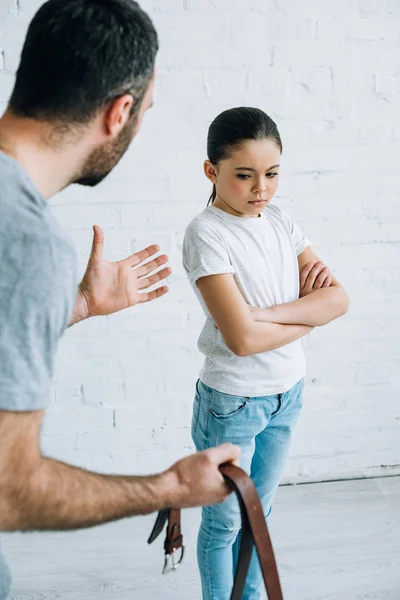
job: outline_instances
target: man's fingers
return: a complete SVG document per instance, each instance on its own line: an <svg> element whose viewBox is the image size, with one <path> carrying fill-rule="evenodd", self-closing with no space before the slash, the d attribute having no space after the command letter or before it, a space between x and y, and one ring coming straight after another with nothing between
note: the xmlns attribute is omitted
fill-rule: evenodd
<svg viewBox="0 0 400 600"><path fill-rule="evenodd" d="M140 296L140 302L138 303L144 303L152 301L157 299L165 295L169 290L168 286L163 286L151 292L145 293L141 293Z"/></svg>
<svg viewBox="0 0 400 600"><path fill-rule="evenodd" d="M226 443L219 446L210 449L206 451L208 454L211 461L219 466L224 463L229 462L238 461L241 453L241 451L239 447L230 443Z"/></svg>
<svg viewBox="0 0 400 600"><path fill-rule="evenodd" d="M167 255L162 255L151 261L142 266L138 267L135 272L138 278L144 277L159 267L167 263L169 259Z"/></svg>
<svg viewBox="0 0 400 600"><path fill-rule="evenodd" d="M172 271L171 267L166 267L168 268L163 269L159 272L149 277L139 280L139 291L150 287L165 279L171 275Z"/></svg>
<svg viewBox="0 0 400 600"><path fill-rule="evenodd" d="M133 254L120 262L131 267L136 267L148 258L149 258L161 250L158 245L151 245L145 249Z"/></svg>
<svg viewBox="0 0 400 600"><path fill-rule="evenodd" d="M102 229L98 225L94 225L93 228L94 233L92 247L90 256L90 260L95 262L99 261L103 259L104 243L104 233Z"/></svg>

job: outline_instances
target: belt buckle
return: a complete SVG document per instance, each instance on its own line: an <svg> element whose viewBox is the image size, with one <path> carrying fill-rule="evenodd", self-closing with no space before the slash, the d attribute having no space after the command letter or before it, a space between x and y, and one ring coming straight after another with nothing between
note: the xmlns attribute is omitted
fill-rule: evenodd
<svg viewBox="0 0 400 600"><path fill-rule="evenodd" d="M165 558L164 565L162 572L163 575L168 574L172 572L177 570L183 560L185 552L185 546L180 547L181 553L178 561L175 557L178 551L174 548L171 554L165 554Z"/></svg>

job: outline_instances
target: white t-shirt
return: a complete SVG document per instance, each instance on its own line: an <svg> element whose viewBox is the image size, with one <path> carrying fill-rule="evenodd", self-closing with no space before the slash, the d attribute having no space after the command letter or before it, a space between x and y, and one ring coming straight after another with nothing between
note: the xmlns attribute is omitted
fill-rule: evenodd
<svg viewBox="0 0 400 600"><path fill-rule="evenodd" d="M210 205L190 223L186 231L183 248L183 266L207 318L198 341L198 348L205 356L205 362L199 378L207 385L227 394L253 397L285 393L305 375L305 360L301 339L276 350L261 353L246 357L238 357L227 347L209 312L196 283L199 278L210 275L232 273L237 284L247 303L263 308L290 302L299 298L299 271L297 258L311 242L304 236L300 228L293 223L289 216L273 205L268 205L259 218L243 218L232 215Z"/></svg>

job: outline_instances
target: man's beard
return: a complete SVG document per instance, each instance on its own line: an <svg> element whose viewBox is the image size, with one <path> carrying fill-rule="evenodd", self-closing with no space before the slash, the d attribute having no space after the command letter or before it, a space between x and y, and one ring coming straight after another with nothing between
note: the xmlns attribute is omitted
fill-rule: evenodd
<svg viewBox="0 0 400 600"><path fill-rule="evenodd" d="M72 183L93 187L100 183L114 168L128 149L135 134L135 127L137 119L133 117L128 122L124 128L120 133L117 139L110 142L101 147L95 149L87 159L81 173Z"/></svg>

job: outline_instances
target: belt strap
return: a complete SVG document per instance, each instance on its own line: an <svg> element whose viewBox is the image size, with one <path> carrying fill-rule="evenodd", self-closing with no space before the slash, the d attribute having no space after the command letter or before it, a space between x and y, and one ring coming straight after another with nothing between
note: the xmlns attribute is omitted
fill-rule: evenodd
<svg viewBox="0 0 400 600"><path fill-rule="evenodd" d="M239 501L242 518L242 539L237 570L231 600L241 600L254 545L256 548L265 585L269 600L283 600L281 586L273 549L261 503L253 481L243 470L231 464L227 464L220 467L222 474L237 496Z"/></svg>
<svg viewBox="0 0 400 600"><path fill-rule="evenodd" d="M242 519L242 539L237 570L232 593L231 600L241 600L245 584L253 549L255 545L259 560L263 577L269 600L283 600L278 572L271 541L260 501L254 484L250 477L241 469L231 464L225 464L220 467L221 472L229 486L233 489L238 498ZM176 569L182 561L184 552L183 539L181 532L181 524L180 517L182 512L178 509L167 509L159 512L154 528L147 543L152 543L159 535L167 522L167 533L164 546L165 552L165 561L163 573ZM179 560L175 559L177 550L182 550ZM172 559L172 568L168 565Z"/></svg>

